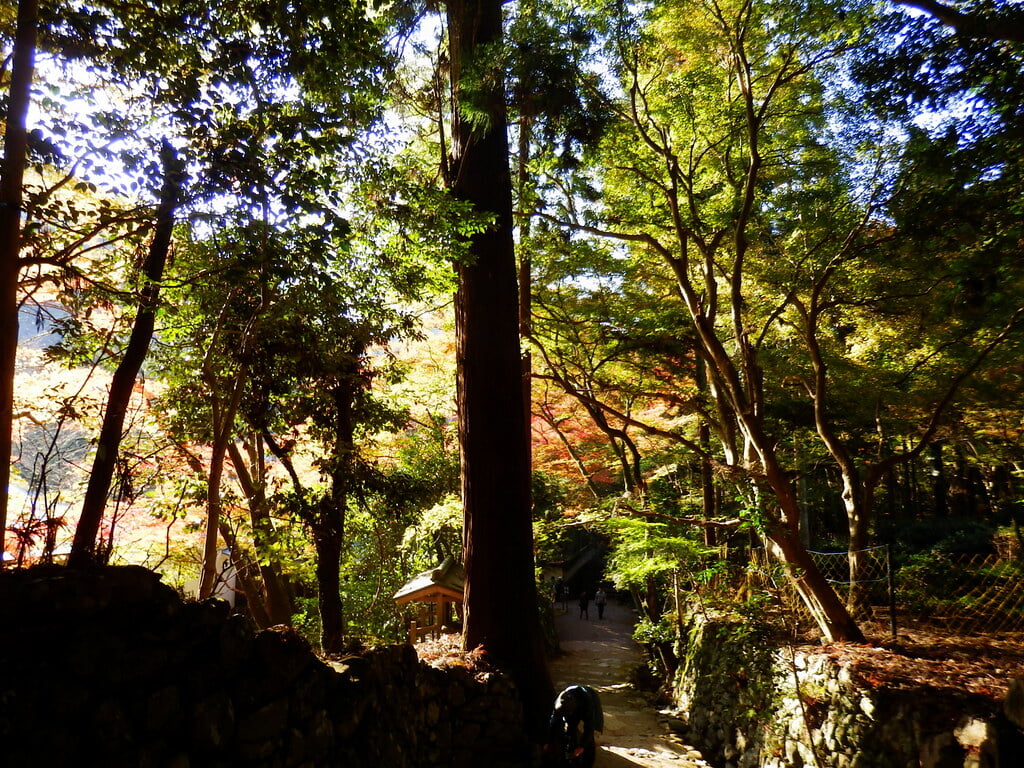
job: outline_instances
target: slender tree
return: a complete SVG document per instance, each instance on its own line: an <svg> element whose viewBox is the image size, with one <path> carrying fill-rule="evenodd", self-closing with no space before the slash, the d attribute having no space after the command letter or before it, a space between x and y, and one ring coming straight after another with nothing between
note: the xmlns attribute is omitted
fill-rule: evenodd
<svg viewBox="0 0 1024 768"><path fill-rule="evenodd" d="M229 444L228 451L234 471L248 504L256 560L262 583L261 593L257 594L246 590L249 602L262 600L269 624L289 624L294 611L294 602L286 583L279 558L268 555L277 536L266 491L267 475L267 464L263 452L263 442L257 433L244 443L245 452L234 442Z"/></svg>
<svg viewBox="0 0 1024 768"><path fill-rule="evenodd" d="M22 227L23 181L27 157L28 141L26 123L30 103L38 25L38 0L21 0L18 4L13 60L5 126L3 164L0 170L0 568L2 568L9 496L13 426L14 380L19 328L18 315L18 289Z"/></svg>
<svg viewBox="0 0 1024 768"><path fill-rule="evenodd" d="M143 283L139 291L138 309L128 343L111 381L105 412L86 493L68 561L69 566L81 566L93 561L96 551L96 542L117 461L124 423L133 390L153 336L159 297L159 287L170 250L176 210L181 197L183 165L172 146L164 141L161 150L164 181L157 210L153 237L141 271Z"/></svg>

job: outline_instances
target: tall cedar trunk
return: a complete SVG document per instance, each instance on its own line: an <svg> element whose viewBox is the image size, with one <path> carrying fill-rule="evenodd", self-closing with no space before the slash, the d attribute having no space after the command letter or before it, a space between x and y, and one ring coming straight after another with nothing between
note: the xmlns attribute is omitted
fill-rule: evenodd
<svg viewBox="0 0 1024 768"><path fill-rule="evenodd" d="M529 241L531 227L531 214L525 209L529 179L528 161L532 135L532 118L524 114L520 118L518 145L518 167L517 180L520 205L520 244ZM528 249L520 247L518 266L518 316L520 337L528 340L532 334L532 317L531 313L532 291L532 260ZM529 346L523 344L522 349L522 381L524 408L524 427L525 431L524 446L527 467L532 467L532 357Z"/></svg>
<svg viewBox="0 0 1024 768"><path fill-rule="evenodd" d="M5 130L3 164L0 170L0 569L3 565L4 539L6 530L13 435L14 382L19 328L17 292L20 268L21 222L24 173L27 155L27 138L26 123L30 102L38 22L38 0L22 0L18 3L17 22Z"/></svg>
<svg viewBox="0 0 1024 768"><path fill-rule="evenodd" d="M526 430L517 306L516 264L512 232L512 201L504 90L497 50L502 38L501 0L449 0L447 8L454 109L452 174L454 195L473 204L476 210L494 214L494 225L471 239L471 260L457 265L456 323L458 344L458 401L462 491L464 510L464 553L466 574L464 644L470 649L482 646L494 662L509 673L518 686L532 733L541 740L554 696L545 658L534 575L529 466L524 442ZM465 71L475 78L471 91L481 95L480 100L469 106L459 81ZM462 115L484 111L488 118L472 126ZM479 64L492 64L486 74Z"/></svg>
<svg viewBox="0 0 1024 768"><path fill-rule="evenodd" d="M142 270L144 282L139 295L139 304L133 328L123 356L112 378L102 425L81 513L68 562L69 566L77 567L91 563L95 556L97 536L105 509L122 438L124 423L135 384L153 336L159 296L159 287L170 248L175 212L181 198L182 164L172 147L165 142L161 150L164 181L156 217L155 231Z"/></svg>

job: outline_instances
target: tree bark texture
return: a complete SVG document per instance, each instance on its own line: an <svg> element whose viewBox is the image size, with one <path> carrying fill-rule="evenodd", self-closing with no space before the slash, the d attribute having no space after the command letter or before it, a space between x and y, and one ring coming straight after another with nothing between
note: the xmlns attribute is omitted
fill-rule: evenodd
<svg viewBox="0 0 1024 768"><path fill-rule="evenodd" d="M768 533L768 540L774 555L786 565L787 573L794 587L828 641L865 642L864 635L836 593L817 567L800 540L799 532L784 525L771 527Z"/></svg>
<svg viewBox="0 0 1024 768"><path fill-rule="evenodd" d="M220 520L220 534L228 546L232 565L242 592L246 598L246 606L252 619L256 626L262 629L273 625L265 604L260 595L258 588L252 576L252 568L250 562L245 558L234 534L230 527L225 521Z"/></svg>
<svg viewBox="0 0 1024 768"><path fill-rule="evenodd" d="M330 494L321 499L313 534L317 557L316 571L319 607L322 626L321 645L324 653L340 653L344 650L345 638L344 610L340 579L341 560L344 543L347 504L353 480L355 445L355 406L363 381L358 362L365 350L363 346L353 350L351 368L332 390L334 409L334 454L329 472L331 480Z"/></svg>
<svg viewBox="0 0 1024 768"><path fill-rule="evenodd" d="M211 415L214 440L211 447L210 466L207 478L207 517L203 551L203 561L199 593L200 600L212 597L218 576L217 567L220 521L222 511L221 490L228 446L234 437L235 419L248 376L244 366L236 372L227 400L218 401L216 378L208 372L204 373L213 398Z"/></svg>
<svg viewBox="0 0 1024 768"><path fill-rule="evenodd" d="M321 649L326 654L338 654L344 650L345 632L343 606L341 597L340 566L343 542L343 531L340 515L330 514L332 525L325 521L313 532L314 546L317 558L315 569L318 591L318 606L321 623Z"/></svg>
<svg viewBox="0 0 1024 768"><path fill-rule="evenodd" d="M161 151L164 178L153 237L142 271L144 280L139 296L139 305L131 334L123 356L113 375L96 451L79 521L76 529L68 564L75 567L88 564L94 559L97 537L107 502L123 433L124 423L134 387L153 336L159 296L159 289L170 248L175 212L181 198L183 166L172 147L165 142Z"/></svg>
<svg viewBox="0 0 1024 768"><path fill-rule="evenodd" d="M532 120L528 115L522 115L520 119L518 145L518 166L517 175L518 195L520 202L520 244L528 242L531 230L531 214L524 208L530 177L528 165L532 133ZM532 259L528 248L520 247L518 263L518 311L519 331L521 339L530 339L532 331ZM525 432L524 447L527 465L532 468L532 355L529 346L524 344L521 351L522 363L522 385L524 405L524 428Z"/></svg>
<svg viewBox="0 0 1024 768"><path fill-rule="evenodd" d="M22 0L18 4L17 19L5 130L3 164L0 174L0 568L3 567L4 538L6 532L13 435L14 382L19 330L18 311L18 291L22 221L23 184L27 153L27 115L30 104L38 24L38 0Z"/></svg>
<svg viewBox="0 0 1024 768"><path fill-rule="evenodd" d="M785 562L788 577L828 641L865 642L864 635L845 605L814 562L800 538L800 503L793 484L779 463L773 447L767 443L761 445L761 454L768 483L779 506L780 519L770 524L766 533L777 557Z"/></svg>
<svg viewBox="0 0 1024 768"><path fill-rule="evenodd" d="M265 560L261 547L274 538L274 526L265 492L265 469L255 446L248 444L250 460L247 464L241 451L233 441L228 447L228 453L248 504L259 570L263 584L263 598L269 622L268 626L291 623L294 605L284 580L279 563L275 560ZM251 600L258 599L256 595L247 594Z"/></svg>
<svg viewBox="0 0 1024 768"><path fill-rule="evenodd" d="M453 195L494 216L493 226L472 238L470 259L456 266L458 281L456 304L459 427L464 524L464 552L466 576L464 642L468 650L482 646L492 660L512 676L522 696L529 724L539 740L552 706L553 690L545 658L534 575L533 543L530 498L530 468L524 443L526 431L512 214L512 195L503 82L498 52L502 36L501 0L449 0L448 17L454 112L453 141ZM470 82L478 98L470 105L464 86ZM465 117L470 114L477 116L472 125Z"/></svg>

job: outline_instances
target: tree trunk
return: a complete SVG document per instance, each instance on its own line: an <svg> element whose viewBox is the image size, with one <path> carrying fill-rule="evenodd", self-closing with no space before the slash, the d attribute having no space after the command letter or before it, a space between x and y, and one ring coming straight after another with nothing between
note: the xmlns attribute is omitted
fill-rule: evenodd
<svg viewBox="0 0 1024 768"><path fill-rule="evenodd" d="M705 520L712 520L718 513L717 495L714 478L713 466L711 460L712 453L711 442L711 427L707 420L703 418L699 421L697 442L703 454L699 456L700 468L700 480L702 500L702 513ZM696 385L702 398L709 394L709 385L707 368L703 363L698 361L696 368ZM705 526L703 530L704 545L709 546L717 546L717 534L713 526Z"/></svg>
<svg viewBox="0 0 1024 768"><path fill-rule="evenodd" d="M750 371L744 377L755 381L748 394L741 384L744 378L740 376L721 341L701 315L694 315L694 324L706 353L710 368L709 384L720 378L724 386L713 386L714 397L723 399L724 405L734 415L745 442L743 457L748 466L761 466L766 484L779 508L769 516L766 533L775 555L785 563L788 578L828 641L864 642L864 636L847 609L819 570L800 539L800 504L793 481L779 460L775 447L776 441L769 436L762 414L764 410L763 396L757 383L761 375L756 365L754 350L744 344L745 367ZM815 406L819 429L827 439L829 433L821 417L821 398L816 393ZM823 369L819 369L818 375L823 377ZM830 449L836 446L833 440Z"/></svg>
<svg viewBox="0 0 1024 768"><path fill-rule="evenodd" d="M933 490L933 513L936 517L943 518L948 517L950 512L949 499L949 482L947 477L943 455L943 441L935 441L929 446L927 451Z"/></svg>
<svg viewBox="0 0 1024 768"><path fill-rule="evenodd" d="M867 551L870 544L869 533L870 512L873 504L873 488L868 481L862 481L850 489L849 493L845 492L843 497L847 516L849 537L848 556L849 591L847 601L847 607L851 614L858 618L870 618L871 610L866 584L871 581ZM847 486L846 477L843 486Z"/></svg>
<svg viewBox="0 0 1024 768"><path fill-rule="evenodd" d="M283 578L279 564L275 561L267 561L263 554L265 542L273 539L274 531L264 487L262 461L259 469L250 470L236 443L230 442L228 452L248 504L259 571L262 579L266 610L269 625L290 624L294 609L292 600ZM259 457L255 449L250 447L251 465L254 466Z"/></svg>
<svg viewBox="0 0 1024 768"><path fill-rule="evenodd" d="M264 428L263 439L267 447L280 461L291 478L299 507L295 510L310 529L316 553L315 573L318 591L318 606L321 623L321 649L326 654L339 654L344 651L346 633L340 577L348 499L352 488L355 451L355 411L360 391L369 384L360 367L366 346L357 344L350 352L350 366L338 373L330 392L332 408L324 411L329 414L331 421L323 420L319 426L332 429L334 442L327 456L323 458L321 468L328 476L330 485L327 491L310 504L303 500L310 496L308 489L304 489L287 451L274 440L270 432Z"/></svg>
<svg viewBox="0 0 1024 768"><path fill-rule="evenodd" d="M847 518L849 539L848 553L849 581L848 610L857 618L871 618L871 608L867 584L876 579L877 575L869 567L870 525L873 515L877 487L896 465L895 459L889 459L860 469L851 461L839 462L843 486L842 499Z"/></svg>
<svg viewBox="0 0 1024 768"><path fill-rule="evenodd" d="M908 508L914 510L914 517L918 518L922 509L924 508L923 495L918 470L919 462L917 457L908 454L906 465L907 466Z"/></svg>
<svg viewBox="0 0 1024 768"><path fill-rule="evenodd" d="M154 331L159 295L159 289L170 248L175 212L181 197L183 165L170 145L164 141L161 151L164 181L156 216L155 232L142 269L144 282L139 295L139 305L131 334L123 356L112 378L102 425L82 509L68 561L68 566L79 567L94 560L97 536L105 509L122 438L125 419L138 374L146 357Z"/></svg>
<svg viewBox="0 0 1024 768"><path fill-rule="evenodd" d="M207 478L207 516L203 555L203 562L199 595L200 599L209 598L213 593L217 576L216 570L219 527L221 511L221 488L228 446L234 433L236 415L248 375L241 368L236 374L227 404L218 402L217 387L214 375L206 376L214 400L212 414L214 443L211 448L210 467Z"/></svg>
<svg viewBox="0 0 1024 768"><path fill-rule="evenodd" d="M321 622L321 649L326 654L339 654L344 651L345 635L345 626L341 596L340 565L343 542L343 532L340 528L340 519L334 519L333 524L323 519L313 534L314 545L317 557L315 571L318 589L318 605ZM329 513L330 518L340 517L335 514Z"/></svg>
<svg viewBox="0 0 1024 768"><path fill-rule="evenodd" d="M702 500L702 514L704 519L709 521L714 519L718 512L717 497L712 466L710 458L710 427L702 420L698 428L698 442L707 453L699 458L700 466L700 480ZM717 546L717 533L713 526L708 525L703 528L704 545L711 547Z"/></svg>
<svg viewBox="0 0 1024 768"><path fill-rule="evenodd" d="M776 526L768 530L768 539L777 558L785 563L791 582L817 624L821 629L827 641L866 642L863 634L842 602L821 573L800 540L798 533L786 526Z"/></svg>
<svg viewBox="0 0 1024 768"><path fill-rule="evenodd" d="M341 558L344 544L345 516L353 474L354 443L355 435L354 408L362 381L357 362L365 349L353 349L351 369L333 389L332 394L335 409L334 436L335 441L333 463L329 470L331 481L330 493L321 500L321 506L316 515L316 527L313 533L317 556L316 574L317 578L319 607L322 625L321 645L324 653L341 653L344 649L345 627L340 579Z"/></svg>
<svg viewBox="0 0 1024 768"><path fill-rule="evenodd" d="M265 601L262 596L255 581L252 577L250 564L243 555L236 537L227 522L222 519L220 523L220 534L229 548L231 562L246 599L246 607L255 625L259 628L266 628L272 625Z"/></svg>
<svg viewBox="0 0 1024 768"><path fill-rule="evenodd" d="M517 182L520 211L520 244L529 240L531 229L532 212L525 209L529 179L528 163L532 134L532 117L523 114L520 119L518 144L519 148ZM529 249L520 246L518 268L518 311L519 331L522 339L529 339L532 335L532 309L531 305L532 279L532 261ZM525 434L523 445L526 455L525 462L532 470L532 356L529 346L523 344L522 349L522 381L524 408L524 426Z"/></svg>
<svg viewBox="0 0 1024 768"><path fill-rule="evenodd" d="M960 446L955 444L953 449L955 460L954 466L955 470L948 485L950 513L959 517L974 517L978 512L979 500L977 474L969 465Z"/></svg>
<svg viewBox="0 0 1024 768"><path fill-rule="evenodd" d="M3 164L0 170L0 570L3 566L4 540L6 531L13 436L14 383L19 330L18 311L18 292L22 222L23 183L27 154L27 116L30 104L38 23L38 0L19 0L5 130Z"/></svg>
<svg viewBox="0 0 1024 768"><path fill-rule="evenodd" d="M466 577L464 643L469 650L481 645L497 665L507 670L518 686L532 734L541 740L553 700L553 689L545 657L534 574L529 465L524 441L526 433L518 320L518 297L512 229L512 202L503 78L496 53L502 39L501 0L450 0L447 6L453 91L453 195L496 217L493 226L471 239L471 259L457 265L456 323L458 354L458 402ZM470 105L460 82L464 73L475 78L470 92L483 93L481 100ZM462 115L484 111L487 119L470 124Z"/></svg>
<svg viewBox="0 0 1024 768"><path fill-rule="evenodd" d="M216 427L209 472L207 478L207 519L204 539L202 571L198 598L203 599L209 598L213 595L217 578L217 560L221 514L221 490L227 442L230 438L230 430L221 424Z"/></svg>
<svg viewBox="0 0 1024 768"><path fill-rule="evenodd" d="M767 534L777 557L786 564L789 579L821 630L827 641L865 642L864 636L846 607L820 571L801 540L799 529L800 511L798 499L791 481L781 467L771 446L764 443L760 452L768 481L780 509L781 520L769 525Z"/></svg>

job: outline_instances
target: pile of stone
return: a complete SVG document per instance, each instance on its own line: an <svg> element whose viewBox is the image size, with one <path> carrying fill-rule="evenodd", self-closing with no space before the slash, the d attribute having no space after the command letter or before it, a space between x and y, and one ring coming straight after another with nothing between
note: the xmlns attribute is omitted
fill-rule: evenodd
<svg viewBox="0 0 1024 768"><path fill-rule="evenodd" d="M56 566L0 574L0 735L4 765L181 768L245 766L256 768L379 768L453 768L485 765L506 768L530 764L521 708L512 684L498 673L477 674L462 668L436 669L420 662L411 646L384 647L328 664L317 657L302 638L285 627L257 632L245 618L231 614L223 601L185 602L153 573L136 567L71 571Z"/></svg>
<svg viewBox="0 0 1024 768"><path fill-rule="evenodd" d="M714 765L733 768L1018 768L1024 749L1024 681L1014 681L1004 703L981 694L944 687L864 685L849 667L827 653L776 645L752 634L749 624L724 616L696 613L688 618L686 639L679 651L682 662L674 682L674 696L683 732Z"/></svg>

